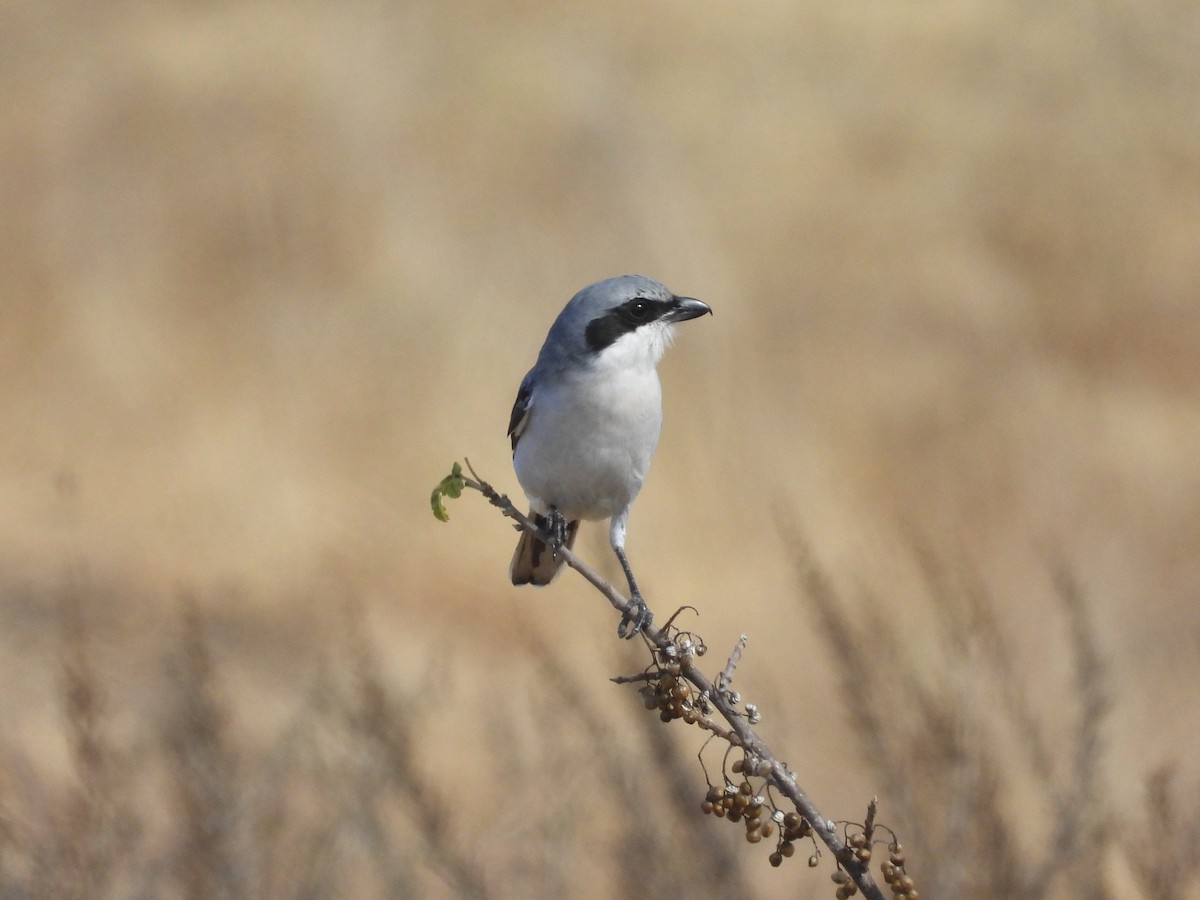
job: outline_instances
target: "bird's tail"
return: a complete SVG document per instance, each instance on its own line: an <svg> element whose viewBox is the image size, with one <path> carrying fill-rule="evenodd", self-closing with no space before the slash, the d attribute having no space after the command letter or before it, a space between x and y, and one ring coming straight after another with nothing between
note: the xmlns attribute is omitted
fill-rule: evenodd
<svg viewBox="0 0 1200 900"><path fill-rule="evenodd" d="M551 548L528 531L522 530L520 537L510 565L510 577L514 585L533 584L539 586L548 585L556 575L563 562L563 558L553 553ZM579 519L568 522L564 546L570 549L573 545L579 525ZM544 528L547 518L531 513L531 517L539 528Z"/></svg>

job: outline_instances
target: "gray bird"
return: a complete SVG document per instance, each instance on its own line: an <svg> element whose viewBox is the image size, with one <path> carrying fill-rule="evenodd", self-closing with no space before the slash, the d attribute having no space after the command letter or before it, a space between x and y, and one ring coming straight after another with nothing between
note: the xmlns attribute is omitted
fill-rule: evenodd
<svg viewBox="0 0 1200 900"><path fill-rule="evenodd" d="M534 522L553 541L551 546L523 530L509 569L513 584L547 585L562 565L556 548L573 546L580 520L611 519L609 539L628 581L632 609L617 628L620 637L633 637L650 623L650 615L638 589L624 550L629 509L644 482L659 435L662 415L661 389L656 367L671 339L674 324L712 312L708 305L694 298L676 296L660 283L638 274L601 280L582 289L566 305L549 330L537 360L520 385L509 424L515 472L529 502Z"/></svg>

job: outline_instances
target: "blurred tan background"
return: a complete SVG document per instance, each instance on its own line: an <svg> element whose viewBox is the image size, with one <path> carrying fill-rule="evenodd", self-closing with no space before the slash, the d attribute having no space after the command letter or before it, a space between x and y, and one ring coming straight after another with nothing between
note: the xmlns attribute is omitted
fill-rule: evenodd
<svg viewBox="0 0 1200 900"><path fill-rule="evenodd" d="M521 705L531 631L571 662L601 705L629 701L604 677L642 664L613 640L614 615L569 574L544 591L514 590L505 579L513 533L476 495L451 504L448 526L429 515L428 490L465 454L497 488L518 495L504 432L515 391L559 307L586 282L639 271L710 303L716 316L686 325L663 364L664 436L630 527L629 555L658 614L690 602L714 652L750 634L740 687L767 710L764 733L789 756L828 815L853 819L872 794L889 797L848 739L832 668L800 593L781 519L798 522L833 580L894 624L932 679L969 684L973 670L946 671L911 541L979 571L1048 728L1071 688L1047 558L1062 560L1081 585L1110 674L1102 772L1114 801L1138 801L1148 771L1176 758L1194 785L1200 641L1200 25L1194 3L816 2L805 4L190 3L8 4L0 13L0 417L0 698L7 750L31 761L0 795L71 777L60 710L61 597L79 597L113 746L137 756L165 703L162 672L184 595L201 611L226 700L233 745L273 746L344 626L348 601L361 610L388 683L407 691L436 682L441 740L471 733L472 710ZM503 817L463 827L498 895L505 895ZM777 873L755 859L751 888L826 896L829 881L799 865ZM488 740L427 751L471 771ZM612 571L601 527L592 527L582 551ZM610 884L566 879L576 895L615 893ZM470 796L492 810L484 782Z"/></svg>

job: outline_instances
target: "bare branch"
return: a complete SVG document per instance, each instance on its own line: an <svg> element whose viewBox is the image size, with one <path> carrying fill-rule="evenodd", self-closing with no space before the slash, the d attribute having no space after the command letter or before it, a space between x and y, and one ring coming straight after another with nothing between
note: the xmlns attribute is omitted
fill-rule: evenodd
<svg viewBox="0 0 1200 900"><path fill-rule="evenodd" d="M885 896L867 869L871 851L850 846L834 821L826 818L798 782L797 777L752 728L751 715L739 707L740 695L728 688L747 639L742 634L714 684L698 666L696 659L703 654L703 642L686 632L678 631L670 621L662 627L649 626L641 634L654 657L654 665L644 673L613 679L619 683L643 682L647 705L653 709L656 685L668 680L674 686L681 677L692 686L685 696L662 710L663 721L678 717L714 734L745 753L740 772L758 777L789 801L808 827L807 831L827 847L845 875L835 872L835 881L852 880L866 899L883 900ZM463 485L479 492L523 529L549 543L550 536L544 533L506 497L481 478L467 460L465 464L472 477L463 476ZM566 564L578 572L623 615L631 610L631 602L567 547L557 550ZM725 722L720 725L711 714L714 709ZM873 806L868 818L874 823ZM751 707L755 720L758 709ZM772 864L779 864L773 855Z"/></svg>

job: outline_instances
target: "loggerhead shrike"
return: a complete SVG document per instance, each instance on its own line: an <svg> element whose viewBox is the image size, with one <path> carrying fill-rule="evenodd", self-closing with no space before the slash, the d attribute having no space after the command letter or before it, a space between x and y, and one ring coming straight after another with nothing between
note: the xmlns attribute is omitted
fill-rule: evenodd
<svg viewBox="0 0 1200 900"><path fill-rule="evenodd" d="M550 547L527 531L522 532L509 569L513 584L548 585L562 565L556 548L573 546L580 520L611 519L609 539L627 578L633 610L620 622L618 636L631 638L650 623L650 613L642 599L624 551L627 520L632 502L644 482L659 435L662 415L661 390L656 367L671 339L673 324L713 312L708 305L694 298L674 296L664 285L641 275L626 275L597 282L582 289L566 305L550 329L535 364L521 383L509 424L515 472L528 498L534 522L553 539Z"/></svg>

